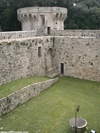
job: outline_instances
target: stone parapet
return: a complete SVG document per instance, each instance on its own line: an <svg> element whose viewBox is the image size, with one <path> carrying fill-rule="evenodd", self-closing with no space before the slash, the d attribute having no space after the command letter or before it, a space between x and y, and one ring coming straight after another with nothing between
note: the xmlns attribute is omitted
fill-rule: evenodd
<svg viewBox="0 0 100 133"><path fill-rule="evenodd" d="M54 31L56 30L51 30L51 35L54 36L81 36L86 37L84 36L94 37L98 37L96 38L100 37L100 30L58 30ZM35 33L37 32L32 30L30 31L20 31L6 32L0 32L0 41L7 39L9 40L12 39L19 39L31 37L35 37L37 33Z"/></svg>
<svg viewBox="0 0 100 133"><path fill-rule="evenodd" d="M82 37L86 36L97 37L97 38L100 37L100 30L62 30L64 31L60 30L52 30L51 33L51 35L58 36L84 36Z"/></svg>
<svg viewBox="0 0 100 133"><path fill-rule="evenodd" d="M62 30L64 31L60 30L58 30L54 31L56 30L51 30L51 34L49 35L54 36L81 36L86 37L84 36L98 37L96 38L100 37L100 30ZM32 30L30 31L20 31L6 32L0 32L0 41L7 39L9 40L12 39L19 39L31 37L35 37L37 33L37 32Z"/></svg>
<svg viewBox="0 0 100 133"><path fill-rule="evenodd" d="M58 78L54 78L56 79L51 79L46 81L33 84L30 85L23 88L22 89L15 92L6 97L0 99L0 116L4 115L5 114L10 112L20 104L22 104L34 97L38 95L42 92L48 88L56 82L58 81Z"/></svg>
<svg viewBox="0 0 100 133"><path fill-rule="evenodd" d="M19 39L23 38L36 36L36 32L34 31L14 31L12 32L0 32L0 41L7 39L9 40L12 39L16 39L21 38Z"/></svg>

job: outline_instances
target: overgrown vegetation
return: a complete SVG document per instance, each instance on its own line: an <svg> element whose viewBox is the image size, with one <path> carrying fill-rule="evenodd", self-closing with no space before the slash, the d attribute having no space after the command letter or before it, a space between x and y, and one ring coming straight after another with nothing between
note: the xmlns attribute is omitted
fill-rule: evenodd
<svg viewBox="0 0 100 133"><path fill-rule="evenodd" d="M6 115L3 116L0 120L0 131L12 131L10 130L19 131L27 131L30 133L71 133L69 124L69 120L73 117L75 116L75 110L78 104L79 106L80 104L80 110L78 113L78 117L82 117L87 120L88 124L89 133L90 133L89 129L93 129L98 133L100 132L100 104L100 82L94 82L83 80L67 77L60 77L60 80L55 84L47 90L43 92L38 96L32 99L26 103L20 106L10 113Z"/></svg>

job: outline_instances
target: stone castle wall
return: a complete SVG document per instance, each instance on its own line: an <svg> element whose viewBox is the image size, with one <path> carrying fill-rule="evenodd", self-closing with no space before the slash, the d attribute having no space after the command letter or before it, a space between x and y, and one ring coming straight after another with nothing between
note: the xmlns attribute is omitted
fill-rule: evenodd
<svg viewBox="0 0 100 133"><path fill-rule="evenodd" d="M90 37L65 37L67 36L61 38L57 38L57 42L56 49L58 51L56 55L56 59L59 59L58 69L60 75L61 73L61 63L63 63L64 67L64 75L78 78L83 79L85 79L95 81L100 81L100 47L99 42L100 44L100 38Z"/></svg>
<svg viewBox="0 0 100 133"><path fill-rule="evenodd" d="M67 76L71 76L79 78L91 80L96 81L100 81L100 47L99 42L100 44L100 38L84 36L44 36L40 37L26 38L15 40L10 39L9 42L4 40L0 44L0 85L4 84L13 80L26 77L38 75L39 76L46 76L48 71L47 61L49 64L51 60L47 60L48 58L52 58L52 68L48 70L53 69L55 73L61 74L61 63L63 63L64 67L64 71L63 75ZM51 50L52 55L47 57L48 50ZM39 55L39 53L38 48L41 47L41 55Z"/></svg>
<svg viewBox="0 0 100 133"><path fill-rule="evenodd" d="M46 89L48 88L56 82L58 81L58 78L54 78L56 79L51 79L46 81L33 84L25 87L20 90L17 91L13 93L6 97L0 99L0 116L2 116L2 115L7 113L10 112L20 104L22 104L29 100L30 99L38 95Z"/></svg>
<svg viewBox="0 0 100 133"><path fill-rule="evenodd" d="M19 40L3 42L0 43L0 85L5 84L7 82L21 78L33 76L37 75L40 76L45 76L46 64L46 54L48 50L48 49L52 48L53 45L52 40L53 42L53 37L39 37L37 38L27 39L23 40ZM38 47L41 47L41 56L38 55Z"/></svg>

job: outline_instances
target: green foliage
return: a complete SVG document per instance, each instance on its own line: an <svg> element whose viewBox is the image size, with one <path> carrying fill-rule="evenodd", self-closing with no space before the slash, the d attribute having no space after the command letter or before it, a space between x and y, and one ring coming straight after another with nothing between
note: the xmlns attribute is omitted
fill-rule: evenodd
<svg viewBox="0 0 100 133"><path fill-rule="evenodd" d="M98 0L84 0L86 1L82 1L78 3L76 3L78 4L69 11L68 19L66 20L65 27L69 29L100 29L100 4Z"/></svg>

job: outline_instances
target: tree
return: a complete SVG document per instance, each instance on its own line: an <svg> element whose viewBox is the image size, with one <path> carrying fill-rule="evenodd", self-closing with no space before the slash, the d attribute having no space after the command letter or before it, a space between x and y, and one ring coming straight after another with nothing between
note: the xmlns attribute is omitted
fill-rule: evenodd
<svg viewBox="0 0 100 133"><path fill-rule="evenodd" d="M66 21L65 25L67 29L71 28L72 29L76 29L75 24L77 25L79 29L100 29L100 16L99 18L100 14L100 1L96 0L80 0L79 2L78 0L76 7L74 7L70 10L68 19ZM72 23L72 19L73 20L73 24L71 25L68 23Z"/></svg>

